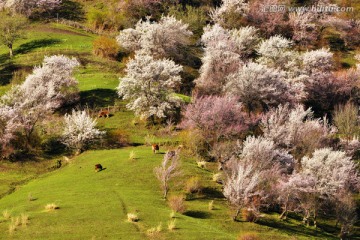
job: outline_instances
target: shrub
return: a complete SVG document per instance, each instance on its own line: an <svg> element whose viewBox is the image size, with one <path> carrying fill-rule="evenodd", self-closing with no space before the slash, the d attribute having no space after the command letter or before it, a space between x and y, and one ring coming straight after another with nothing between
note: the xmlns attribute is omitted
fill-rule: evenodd
<svg viewBox="0 0 360 240"><path fill-rule="evenodd" d="M21 225L21 221L20 217L14 217L12 218L11 219L11 224L12 224L16 227L20 226Z"/></svg>
<svg viewBox="0 0 360 240"><path fill-rule="evenodd" d="M11 223L9 225L9 230L8 228L9 234L13 234L16 230L17 226L15 224Z"/></svg>
<svg viewBox="0 0 360 240"><path fill-rule="evenodd" d="M258 219L259 215L257 212L251 209L242 209L241 211L241 215L244 220L250 222L254 222Z"/></svg>
<svg viewBox="0 0 360 240"><path fill-rule="evenodd" d="M208 209L210 210L214 210L215 209L214 206L214 200L210 201L209 204Z"/></svg>
<svg viewBox="0 0 360 240"><path fill-rule="evenodd" d="M223 184L222 183L224 182L224 177L223 173L219 172L220 173L214 173L212 178L214 182L215 181L217 183Z"/></svg>
<svg viewBox="0 0 360 240"><path fill-rule="evenodd" d="M176 196L171 196L169 199L168 203L171 209L176 212L180 213L184 213L186 210L185 199L183 195L178 195Z"/></svg>
<svg viewBox="0 0 360 240"><path fill-rule="evenodd" d="M11 212L10 211L6 209L6 211L5 209L2 213L3 217L7 220L10 219L11 215Z"/></svg>
<svg viewBox="0 0 360 240"><path fill-rule="evenodd" d="M21 216L21 225L23 226L27 226L27 225L29 222L29 215L28 215L24 213L22 213Z"/></svg>
<svg viewBox="0 0 360 240"><path fill-rule="evenodd" d="M111 39L106 37L101 36L94 40L93 45L93 52L94 54L103 58L112 59L116 59L117 56L120 50L119 46L116 41L115 39Z"/></svg>
<svg viewBox="0 0 360 240"><path fill-rule="evenodd" d="M161 221L157 227L154 227L147 230L147 234L151 237L155 237L159 236L159 235L162 230L162 225Z"/></svg>
<svg viewBox="0 0 360 240"><path fill-rule="evenodd" d="M204 168L206 168L207 162L205 161L198 161L197 163L198 167L206 169Z"/></svg>
<svg viewBox="0 0 360 240"><path fill-rule="evenodd" d="M169 221L168 226L168 230L170 230L171 231L176 229L176 219L173 219Z"/></svg>
<svg viewBox="0 0 360 240"><path fill-rule="evenodd" d="M129 135L125 130L117 129L116 130L108 131L106 134L106 145L109 147L119 147L128 146L129 144Z"/></svg>
<svg viewBox="0 0 360 240"><path fill-rule="evenodd" d="M139 218L137 214L133 213L128 213L127 216L129 222L138 222L139 220Z"/></svg>
<svg viewBox="0 0 360 240"><path fill-rule="evenodd" d="M51 204L48 204L45 206L45 210L48 211L52 211L58 209L59 209L59 205L58 207L55 203L49 203Z"/></svg>
<svg viewBox="0 0 360 240"><path fill-rule="evenodd" d="M175 218L176 216L176 212L175 211L171 211L170 216L170 218Z"/></svg>
<svg viewBox="0 0 360 240"><path fill-rule="evenodd" d="M136 153L133 151L131 151L129 155L129 160L136 160Z"/></svg>
<svg viewBox="0 0 360 240"><path fill-rule="evenodd" d="M259 238L257 234L252 232L248 232L250 233L241 234L238 238L238 240L258 240Z"/></svg>
<svg viewBox="0 0 360 240"><path fill-rule="evenodd" d="M191 178L187 180L185 187L185 191L188 193L199 193L202 189L203 188L200 181L199 177L191 177Z"/></svg>

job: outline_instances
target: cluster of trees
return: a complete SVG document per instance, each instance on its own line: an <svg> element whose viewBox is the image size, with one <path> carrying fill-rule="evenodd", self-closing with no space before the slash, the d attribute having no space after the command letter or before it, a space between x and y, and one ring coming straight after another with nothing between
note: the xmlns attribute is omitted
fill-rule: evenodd
<svg viewBox="0 0 360 240"><path fill-rule="evenodd" d="M170 16L163 16L159 22L151 22L149 18L145 21L140 20L135 27L121 31L117 39L120 46L135 54L133 58L127 63L126 72L126 76L120 79L120 83L118 87L118 95L129 101L127 107L135 112L135 114L145 119L151 119L153 123L156 118L160 119L170 117L176 108L180 107L181 99L175 95L175 91L180 86L181 82L180 72L182 71L182 67L169 58L174 58L181 53L180 48L187 44L192 32L188 29L188 25Z"/></svg>
<svg viewBox="0 0 360 240"><path fill-rule="evenodd" d="M75 102L78 98L78 82L72 77L74 69L79 66L79 62L75 59L66 57L62 55L57 55L45 58L42 65L34 68L32 74L28 75L23 83L14 87L8 92L0 98L0 132L1 154L3 158L10 158L20 154L32 154L40 143L38 130L43 123L58 109ZM86 112L73 112L70 116L66 115L63 136L59 135L59 140L61 140L67 145L78 150L82 150L86 142L102 134L101 132L95 129L95 123L91 120Z"/></svg>
<svg viewBox="0 0 360 240"><path fill-rule="evenodd" d="M51 14L53 11L59 9L62 3L62 0L1 0L0 3L0 9L5 9L14 13L21 14L25 15L26 17L33 18L38 18L38 17Z"/></svg>

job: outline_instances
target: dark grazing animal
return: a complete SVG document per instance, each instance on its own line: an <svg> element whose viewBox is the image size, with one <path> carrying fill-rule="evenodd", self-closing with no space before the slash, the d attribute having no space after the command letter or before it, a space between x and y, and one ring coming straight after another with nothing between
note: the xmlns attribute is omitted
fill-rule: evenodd
<svg viewBox="0 0 360 240"><path fill-rule="evenodd" d="M159 151L159 145L157 144L152 144L152 150L155 155L156 151Z"/></svg>
<svg viewBox="0 0 360 240"><path fill-rule="evenodd" d="M95 167L95 172L98 172L103 170L103 168L101 164L96 164Z"/></svg>

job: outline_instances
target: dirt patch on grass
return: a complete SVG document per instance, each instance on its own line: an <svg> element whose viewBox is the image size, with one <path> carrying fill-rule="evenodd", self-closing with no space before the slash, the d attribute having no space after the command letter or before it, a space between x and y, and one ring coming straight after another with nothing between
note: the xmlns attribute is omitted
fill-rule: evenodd
<svg viewBox="0 0 360 240"><path fill-rule="evenodd" d="M49 26L39 26L35 28L37 29L36 30L44 32L53 33L57 33L67 35L71 35L82 36L89 37L89 35L81 33L74 31L63 29L56 28Z"/></svg>

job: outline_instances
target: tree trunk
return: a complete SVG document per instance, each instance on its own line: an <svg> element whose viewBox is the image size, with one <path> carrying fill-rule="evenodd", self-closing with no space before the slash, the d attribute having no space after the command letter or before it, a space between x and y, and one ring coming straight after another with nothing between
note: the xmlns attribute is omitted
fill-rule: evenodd
<svg viewBox="0 0 360 240"><path fill-rule="evenodd" d="M9 46L8 44L9 50L9 55L11 59L13 56L13 47L11 43Z"/></svg>
<svg viewBox="0 0 360 240"><path fill-rule="evenodd" d="M236 221L238 216L240 213L240 209L239 207L236 211L235 215L233 217L233 221Z"/></svg>

